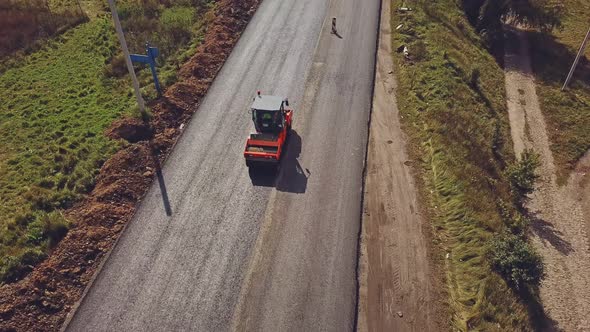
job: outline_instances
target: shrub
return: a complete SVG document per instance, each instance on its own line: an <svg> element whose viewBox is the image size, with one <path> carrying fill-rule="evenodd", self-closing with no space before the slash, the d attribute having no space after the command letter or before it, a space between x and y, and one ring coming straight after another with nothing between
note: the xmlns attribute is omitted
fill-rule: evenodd
<svg viewBox="0 0 590 332"><path fill-rule="evenodd" d="M533 192L535 183L539 177L536 171L540 164L539 155L533 151L526 149L521 155L521 159L508 168L508 176L512 187L521 198Z"/></svg>
<svg viewBox="0 0 590 332"><path fill-rule="evenodd" d="M530 219L519 211L513 207L500 200L498 202L498 206L501 217L504 223L509 230L514 234L524 235L530 223Z"/></svg>
<svg viewBox="0 0 590 332"><path fill-rule="evenodd" d="M493 269L497 272L506 280L508 284L518 289L525 285L537 286L544 277L544 265L541 257L527 241L519 236L511 234L504 234L494 238L491 242L489 253L490 261Z"/></svg>
<svg viewBox="0 0 590 332"><path fill-rule="evenodd" d="M125 58L122 52L117 54L117 55L113 56L109 63L105 67L104 72L105 76L110 77L123 77L128 72Z"/></svg>
<svg viewBox="0 0 590 332"><path fill-rule="evenodd" d="M54 247L67 233L69 229L70 224L59 211L54 211L44 215L41 220L43 224L43 236L47 239L49 247Z"/></svg>

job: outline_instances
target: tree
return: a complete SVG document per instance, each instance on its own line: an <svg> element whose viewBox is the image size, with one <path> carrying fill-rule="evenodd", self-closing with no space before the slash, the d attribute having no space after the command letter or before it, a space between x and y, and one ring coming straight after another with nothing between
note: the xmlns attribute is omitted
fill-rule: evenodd
<svg viewBox="0 0 590 332"><path fill-rule="evenodd" d="M507 171L511 186L516 192L523 197L532 193L536 182L539 178L537 171L538 167L541 165L540 156L532 150L527 149L521 153L520 160L508 167Z"/></svg>
<svg viewBox="0 0 590 332"><path fill-rule="evenodd" d="M491 242L491 245L488 253L491 263L493 269L497 272L512 286L518 289L525 285L537 286L544 277L544 266L542 258L526 240L519 236L511 234L504 234L494 238Z"/></svg>

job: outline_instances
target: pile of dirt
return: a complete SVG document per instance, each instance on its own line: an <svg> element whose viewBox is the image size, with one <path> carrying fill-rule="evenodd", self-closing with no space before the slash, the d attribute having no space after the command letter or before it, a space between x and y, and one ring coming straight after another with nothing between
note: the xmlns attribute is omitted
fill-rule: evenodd
<svg viewBox="0 0 590 332"><path fill-rule="evenodd" d="M153 115L148 126L140 121L128 119L117 121L107 132L108 137L127 139L130 144L110 158L101 169L94 189L87 198L65 213L76 225L53 251L49 258L38 266L24 279L16 283L4 285L0 288L0 331L54 331L60 328L71 309L79 299L100 264L101 260L111 249L126 224L133 216L137 203L146 192L160 163L164 161L182 131L182 127L197 109L209 86L227 58L256 9L260 0L220 0L213 10L203 44L199 46L194 56L180 69L179 82L170 87L163 96L150 105Z"/></svg>
<svg viewBox="0 0 590 332"><path fill-rule="evenodd" d="M106 132L105 135L112 139L123 139L133 143L150 139L152 134L149 124L139 119L133 118L124 118L114 122Z"/></svg>

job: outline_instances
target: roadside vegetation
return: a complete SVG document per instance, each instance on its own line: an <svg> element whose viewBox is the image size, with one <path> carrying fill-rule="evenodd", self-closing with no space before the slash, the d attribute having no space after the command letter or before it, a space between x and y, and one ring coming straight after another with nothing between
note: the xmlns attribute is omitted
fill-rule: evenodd
<svg viewBox="0 0 590 332"><path fill-rule="evenodd" d="M26 55L15 55L0 75L0 197L0 283L18 280L28 273L34 265L43 260L73 225L64 216L64 211L85 196L94 186L95 178L104 162L125 144L107 139L104 132L114 120L123 116L137 116L134 97L124 66L117 62L121 57L110 14L104 13L52 39L46 40L38 50ZM144 0L117 2L132 52L145 53L144 46L146 40L161 48L159 75L163 88L175 82L177 67L195 52L195 46L201 42L204 26L204 13L213 5L213 1L185 0L165 2ZM137 67L144 95L148 101L156 97L150 72L145 68Z"/></svg>
<svg viewBox="0 0 590 332"><path fill-rule="evenodd" d="M563 4L557 1L549 0L527 0L523 1L517 0L461 0L461 3L467 17L488 48L497 55L502 56L501 52L504 41L503 25L505 21L508 21L538 28L545 31L550 30L560 25L560 14L563 8Z"/></svg>
<svg viewBox="0 0 590 332"><path fill-rule="evenodd" d="M558 170L558 183L566 183L570 172L574 169L577 162L590 148L590 48L586 49L585 56L581 58L574 76L567 90L560 91L582 41L589 28L588 18L590 17L590 2L583 0L563 0L564 9L560 28L552 32L530 32L530 51L537 87L537 92L544 117L548 126L547 130L551 143L551 148Z"/></svg>
<svg viewBox="0 0 590 332"><path fill-rule="evenodd" d="M181 65L193 55L197 47L202 41L206 23L213 18L206 15L215 4L215 0L172 0L163 2L154 0L143 0L139 1L126 1L118 2L118 11L126 37L130 53L146 54L146 43L159 48L160 55L156 60L159 65L158 70L158 76L161 83L164 87L169 86L176 82L176 74ZM117 52L110 57L105 68L105 75L113 77L121 77L127 75L127 70L122 52L117 47ZM157 97L151 73L144 65L136 64L144 98L149 101Z"/></svg>
<svg viewBox="0 0 590 332"><path fill-rule="evenodd" d="M14 60L38 50L46 40L88 19L86 15L76 0L2 0L0 4L0 58L3 62L0 66L0 72L11 66Z"/></svg>
<svg viewBox="0 0 590 332"><path fill-rule="evenodd" d="M491 29L480 29L469 20L461 4L451 0L429 1L410 1L394 0L392 18L394 57L398 82L397 96L404 129L410 138L412 158L420 161L419 180L433 227L436 247L442 249L441 260L445 273L452 316L451 328L455 330L518 331L531 330L539 307L535 302L536 286L543 276L543 265L539 256L527 242L526 234L528 221L523 213L522 205L535 180L538 157L529 151L516 161L512 147L506 104L503 70L491 54L494 44L490 38ZM401 7L410 7L409 11L397 10ZM407 57L403 51L405 46L408 52Z"/></svg>

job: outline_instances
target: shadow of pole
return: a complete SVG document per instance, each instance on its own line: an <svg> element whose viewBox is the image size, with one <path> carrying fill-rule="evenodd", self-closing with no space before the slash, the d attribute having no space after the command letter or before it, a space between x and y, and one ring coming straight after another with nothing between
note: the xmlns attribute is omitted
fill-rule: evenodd
<svg viewBox="0 0 590 332"><path fill-rule="evenodd" d="M167 216L171 216L172 212L170 203L163 175L159 165L156 168L156 172L160 189L162 196L164 206L165 210Z"/></svg>
<svg viewBox="0 0 590 332"><path fill-rule="evenodd" d="M165 212L167 216L172 216L172 210L163 174L160 162L158 156L157 152L154 147L151 139L149 143L151 154L153 161L158 182L160 191L162 196Z"/></svg>
<svg viewBox="0 0 590 332"><path fill-rule="evenodd" d="M555 229L554 225L547 221L540 218L539 216L532 214L531 218L532 220L531 226L533 233L537 236L544 242L548 242L551 246L564 255L568 255L574 251L572 244L563 238L563 233Z"/></svg>
<svg viewBox="0 0 590 332"><path fill-rule="evenodd" d="M557 321L554 320L546 313L539 296L539 289L536 287L526 287L519 290L512 289L523 301L527 309L529 316L529 320L534 331L552 332L556 332L560 331Z"/></svg>

